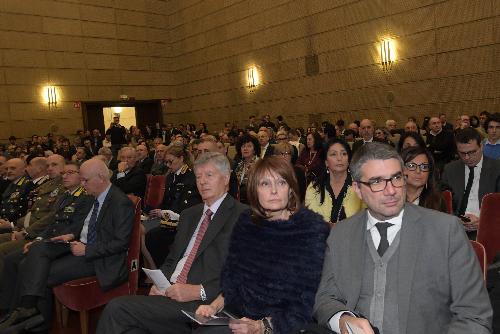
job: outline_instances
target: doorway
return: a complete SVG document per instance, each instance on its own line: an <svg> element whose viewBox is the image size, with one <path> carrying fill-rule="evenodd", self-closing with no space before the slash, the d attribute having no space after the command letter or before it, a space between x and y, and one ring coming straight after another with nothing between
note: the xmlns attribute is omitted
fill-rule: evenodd
<svg viewBox="0 0 500 334"><path fill-rule="evenodd" d="M103 135L111 123L108 117L112 117L113 113L120 113L120 123L128 129L133 125L139 127L144 135L146 126L148 126L155 131L157 122L160 126L163 122L161 100L143 100L141 101L108 101L82 102L82 111L84 130L89 130L98 129Z"/></svg>

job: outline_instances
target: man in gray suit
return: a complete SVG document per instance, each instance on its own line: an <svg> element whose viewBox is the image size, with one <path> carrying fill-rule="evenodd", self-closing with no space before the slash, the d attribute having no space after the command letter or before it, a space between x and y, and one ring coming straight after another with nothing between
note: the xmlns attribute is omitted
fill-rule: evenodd
<svg viewBox="0 0 500 334"><path fill-rule="evenodd" d="M160 291L156 286L151 287L150 296L132 296L122 297L112 300L104 310L98 324L97 333L165 333L179 334L191 332L190 320L181 313L181 309L193 311L202 303L210 303L220 292L220 273L226 256L230 236L232 229L240 214L246 207L227 194L231 170L227 158L219 153L203 153L195 162L194 169L198 189L204 203L185 209L180 215L177 234L171 251L161 269L165 276L173 285L164 291Z"/></svg>
<svg viewBox="0 0 500 334"><path fill-rule="evenodd" d="M483 197L488 193L500 192L500 161L489 158L483 155L483 147L480 134L473 128L469 127L458 131L455 137L457 149L460 159L449 163L444 168L442 179L443 186L451 190L453 195L453 205L454 213L465 218L463 223L468 235L471 239L475 240L477 232L481 202Z"/></svg>
<svg viewBox="0 0 500 334"><path fill-rule="evenodd" d="M317 294L314 315L321 325L340 333L347 334L347 325L359 327L362 333L371 334L378 330L381 334L464 333L491 333L492 310L484 284L479 264L459 221L452 216L406 203L405 179L402 172L403 162L394 149L387 145L379 143L367 143L356 152L351 163L354 190L367 205L368 209L338 224L332 231L329 237L322 278Z"/></svg>

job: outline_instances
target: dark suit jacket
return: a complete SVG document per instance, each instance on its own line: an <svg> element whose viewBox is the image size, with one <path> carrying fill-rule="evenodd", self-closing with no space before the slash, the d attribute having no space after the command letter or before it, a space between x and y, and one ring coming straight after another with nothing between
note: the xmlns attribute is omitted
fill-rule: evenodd
<svg viewBox="0 0 500 334"><path fill-rule="evenodd" d="M269 143L269 144L264 155L264 157L266 157L274 155L274 145L271 143Z"/></svg>
<svg viewBox="0 0 500 334"><path fill-rule="evenodd" d="M453 206L455 213L459 210L463 194L465 190L465 164L460 160L449 162L444 168L444 172L441 180L443 187L451 190L453 195ZM500 161L483 156L483 163L480 176L478 197L480 207L483 196L489 193L500 192Z"/></svg>
<svg viewBox="0 0 500 334"><path fill-rule="evenodd" d="M126 194L133 194L141 198L144 198L145 189L147 181L145 171L138 167L139 166L135 166L128 171L124 177L118 179L116 178L118 171L113 172L112 183L122 190Z"/></svg>
<svg viewBox="0 0 500 334"><path fill-rule="evenodd" d="M95 243L86 246L86 259L94 263L97 278L102 290L106 291L118 285L127 280L128 276L128 269L126 265L126 260L134 218L134 209L133 204L127 196L116 186L112 185L104 201L100 210L96 225L97 239ZM80 233L84 222L82 221L80 225ZM87 215L91 208L92 205L87 209Z"/></svg>
<svg viewBox="0 0 500 334"><path fill-rule="evenodd" d="M447 214L406 203L400 235L398 266L398 286L389 288L396 288L398 297L399 325L400 334L444 333L453 334L486 334L491 332L492 311L478 261L459 220ZM327 248L321 281L316 297L314 316L322 326L326 326L330 318L337 312L347 310L356 312L362 284L367 243L367 212L363 211L339 223L331 232L327 242Z"/></svg>
<svg viewBox="0 0 500 334"><path fill-rule="evenodd" d="M187 277L188 284L202 284L207 295L207 300L211 301L221 292L220 283L220 276L222 268L228 249L230 236L234 225L238 219L241 212L248 207L238 202L228 194L213 217L211 222L198 249L198 251ZM182 257L197 226L203 213L204 204L202 203L185 210L181 213L178 225L178 230L171 250L161 269L169 280L179 261Z"/></svg>
<svg viewBox="0 0 500 334"><path fill-rule="evenodd" d="M364 141L362 138L361 140L357 140L353 143L352 147L352 151L353 153L357 150L364 145Z"/></svg>
<svg viewBox="0 0 500 334"><path fill-rule="evenodd" d="M148 155L147 157L142 160L143 161L138 162L138 166L147 174L149 174L151 170L152 166L154 162Z"/></svg>

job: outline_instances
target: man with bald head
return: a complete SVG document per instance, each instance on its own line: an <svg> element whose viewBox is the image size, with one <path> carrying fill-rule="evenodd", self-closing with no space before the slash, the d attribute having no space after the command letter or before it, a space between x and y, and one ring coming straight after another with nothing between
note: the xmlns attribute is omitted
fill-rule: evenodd
<svg viewBox="0 0 500 334"><path fill-rule="evenodd" d="M2 200L0 206L0 229L2 230L6 229L10 230L13 226L14 222L25 214L28 208L28 195L33 187L33 185L26 173L26 164L23 159L14 158L7 161L6 166L6 172L7 178L11 183L7 188L2 195Z"/></svg>
<svg viewBox="0 0 500 334"><path fill-rule="evenodd" d="M430 118L429 123L429 128L430 130L426 138L426 144L430 152L433 154L436 165L441 172L443 169L444 165L453 160L456 150L454 138L453 133L448 131L443 131L442 123L439 117L434 116Z"/></svg>
<svg viewBox="0 0 500 334"><path fill-rule="evenodd" d="M373 121L368 119L364 119L360 122L359 133L359 134L362 139L355 142L354 143L352 147L353 153L362 146L366 143L371 142L373 141L374 129L375 125Z"/></svg>
<svg viewBox="0 0 500 334"><path fill-rule="evenodd" d="M50 239L51 242L36 242L31 245L29 251L19 266L17 293L21 299L0 322L0 332L13 332L20 331L38 326L49 326L51 322L50 288L78 278L95 275L102 290L107 291L117 286L127 280L128 272L126 265L126 259L130 236L132 230L134 215L133 204L121 190L111 184L108 169L104 162L93 158L83 163L80 169L80 180L87 193L95 198L85 209L87 213L81 221L77 232L57 236Z"/></svg>

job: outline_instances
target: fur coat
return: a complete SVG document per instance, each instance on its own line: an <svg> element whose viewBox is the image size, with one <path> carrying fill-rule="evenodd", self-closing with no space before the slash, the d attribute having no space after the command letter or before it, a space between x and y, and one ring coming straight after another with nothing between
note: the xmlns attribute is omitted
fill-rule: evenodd
<svg viewBox="0 0 500 334"><path fill-rule="evenodd" d="M253 221L250 211L243 212L233 230L228 256L222 272L222 287L226 307L239 315L256 320L271 316L274 334L287 333L301 326L312 322L312 309L320 280L329 228L321 216L306 208L301 208L287 220L272 221L264 220Z"/></svg>

